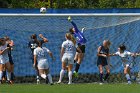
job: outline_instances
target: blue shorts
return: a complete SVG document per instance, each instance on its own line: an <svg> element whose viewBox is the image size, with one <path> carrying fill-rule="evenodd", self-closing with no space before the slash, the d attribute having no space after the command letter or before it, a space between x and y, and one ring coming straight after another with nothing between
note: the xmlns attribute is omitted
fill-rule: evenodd
<svg viewBox="0 0 140 93"><path fill-rule="evenodd" d="M14 63L12 59L9 59L9 63L12 65L14 65Z"/></svg>
<svg viewBox="0 0 140 93"><path fill-rule="evenodd" d="M107 58L102 57L98 57L97 62L97 66L101 65L104 66L108 65Z"/></svg>

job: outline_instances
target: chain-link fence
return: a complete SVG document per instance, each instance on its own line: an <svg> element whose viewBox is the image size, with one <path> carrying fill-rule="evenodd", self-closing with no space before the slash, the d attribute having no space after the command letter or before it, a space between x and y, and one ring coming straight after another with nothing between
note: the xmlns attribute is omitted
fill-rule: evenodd
<svg viewBox="0 0 140 93"><path fill-rule="evenodd" d="M65 33L68 32L70 27L72 27L71 23L68 22L67 19L68 16L54 16L2 16L0 18L0 37L9 36L15 43L14 49L12 52L13 59L15 64L15 68L14 70L16 77L21 78L16 80L19 82L20 81L24 81L28 80L30 81L34 81L34 79L27 79L29 77L35 76L35 71L32 66L31 53L30 48L28 48L28 43L30 39L30 35L35 33L35 34L39 35L40 33L42 34L49 39L49 42L43 45L50 49L54 55L55 59L56 57L56 62L52 62L51 58L48 57L50 69L50 71L53 76L53 80L56 81L58 80L59 73L61 69L60 50L62 42L65 40ZM80 72L79 78L74 81L79 82L98 82L99 80L98 74L99 72L96 62L97 62L97 57L96 55L98 46L102 45L103 40L105 39L109 39L112 43L110 51L111 53L115 53L116 52L119 45L124 43L127 47L127 51L128 50L132 52L140 52L139 48L140 42L139 43L140 38L139 33L140 35L140 30L139 32L140 26L140 16L101 16L95 15L97 16L74 16L72 17L73 21L77 24L78 28L81 29L84 27L86 28L84 34L87 40L85 56L83 61L80 67L79 74ZM121 58L117 57L111 57L111 61L110 62L114 66L110 68L111 71L110 82L121 82L125 81L125 78L123 74L123 68L121 60ZM139 70L140 65L139 62L140 59L137 57L135 60L136 62L132 69L132 73L133 72L136 74ZM67 75L66 78L67 80Z"/></svg>

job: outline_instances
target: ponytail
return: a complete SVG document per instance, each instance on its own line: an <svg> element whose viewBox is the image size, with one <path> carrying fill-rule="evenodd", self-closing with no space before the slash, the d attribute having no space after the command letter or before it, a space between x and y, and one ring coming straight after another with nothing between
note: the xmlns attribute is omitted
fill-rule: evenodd
<svg viewBox="0 0 140 93"><path fill-rule="evenodd" d="M75 38L71 35L71 40L74 44L75 46L76 42Z"/></svg>
<svg viewBox="0 0 140 93"><path fill-rule="evenodd" d="M67 39L72 41L74 44L75 46L76 42L76 41L72 34L68 33L65 34L67 35L65 35Z"/></svg>

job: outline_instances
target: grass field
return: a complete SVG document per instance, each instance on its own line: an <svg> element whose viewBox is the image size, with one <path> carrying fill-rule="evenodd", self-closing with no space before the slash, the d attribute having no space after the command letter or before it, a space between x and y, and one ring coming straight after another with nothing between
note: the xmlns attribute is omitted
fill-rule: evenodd
<svg viewBox="0 0 140 93"><path fill-rule="evenodd" d="M78 84L68 85L64 84L58 85L53 85L53 86L42 84L37 85L35 84L16 84L12 85L0 85L0 93L140 93L140 85L136 84L129 85L123 84L106 84L102 85L96 84Z"/></svg>

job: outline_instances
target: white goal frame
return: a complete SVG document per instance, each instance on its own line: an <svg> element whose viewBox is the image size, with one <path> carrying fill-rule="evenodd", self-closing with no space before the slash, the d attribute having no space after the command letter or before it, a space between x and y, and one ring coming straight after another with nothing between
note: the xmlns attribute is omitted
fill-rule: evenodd
<svg viewBox="0 0 140 93"><path fill-rule="evenodd" d="M57 13L59 14L54 13L50 13L46 14L48 13L44 14L39 14L31 13L33 14L29 13L31 14L25 13L0 13L1 18L3 16L8 16L6 17L11 16L32 16L36 17L43 16L97 16L101 17L108 16L125 16L123 17L132 16L140 16L140 13L74 13L76 14L72 13Z"/></svg>

